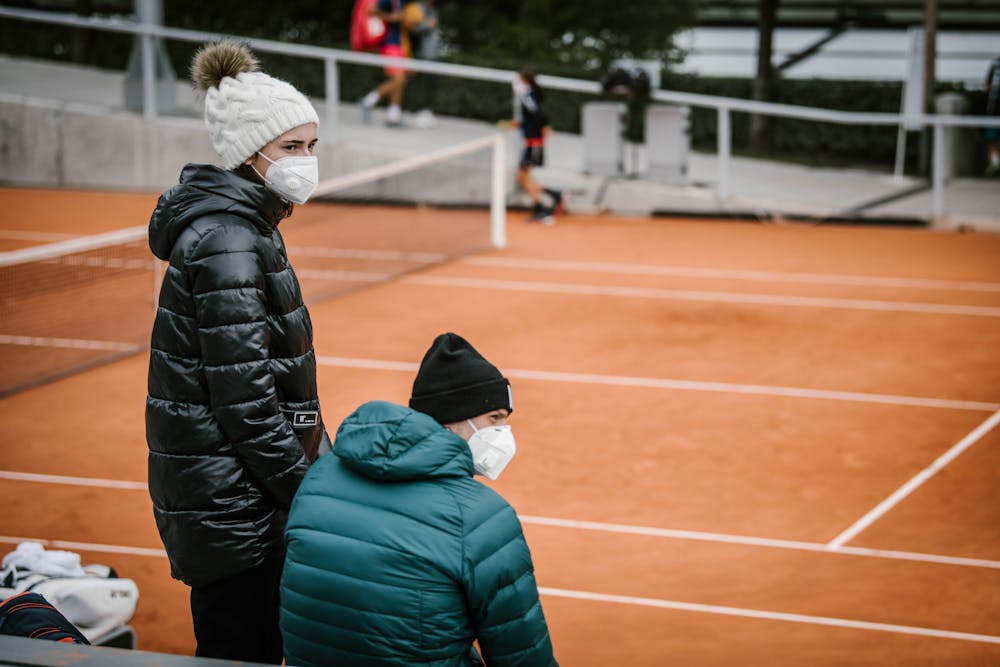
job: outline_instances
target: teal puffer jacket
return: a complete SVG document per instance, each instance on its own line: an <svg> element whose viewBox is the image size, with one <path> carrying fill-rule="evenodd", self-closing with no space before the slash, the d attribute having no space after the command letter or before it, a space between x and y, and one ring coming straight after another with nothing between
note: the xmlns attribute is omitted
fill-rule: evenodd
<svg viewBox="0 0 1000 667"><path fill-rule="evenodd" d="M294 499L286 531L287 555L281 586L281 624L287 664L306 667L409 665L460 666L480 664L472 642L477 639L489 667L556 665L536 585L530 554L514 509L495 492L472 478L474 468L467 443L424 414L386 402L369 402L360 407L339 427L332 454L321 457L311 468Z"/></svg>

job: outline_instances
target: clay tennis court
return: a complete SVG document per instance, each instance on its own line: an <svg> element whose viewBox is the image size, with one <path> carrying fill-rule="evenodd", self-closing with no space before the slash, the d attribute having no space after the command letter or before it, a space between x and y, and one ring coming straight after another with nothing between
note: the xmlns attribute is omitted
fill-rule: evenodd
<svg viewBox="0 0 1000 667"><path fill-rule="evenodd" d="M367 258L293 254L314 321L324 418L330 431L361 402L377 398L405 403L418 361L435 334L451 329L467 337L512 379L519 455L494 487L518 509L531 550L557 656L562 665L1000 665L1000 235L897 229L568 216L551 228L526 225L516 211L509 214L508 248L448 256L424 268L396 265L408 256L459 238L474 247L488 224L486 211L386 208L310 203L281 225L289 247L320 248L324 225L350 230L350 247L384 251ZM44 540L136 579L141 597L134 621L140 649L191 654L194 648L185 587L170 579L145 488L144 400L147 357L139 354L0 399L0 545L4 554L22 539ZM157 195L0 190L1 251L145 223ZM1 344L0 365L14 364L26 346ZM335 282L340 296L320 301ZM401 269L397 278L380 282L377 276Z"/></svg>

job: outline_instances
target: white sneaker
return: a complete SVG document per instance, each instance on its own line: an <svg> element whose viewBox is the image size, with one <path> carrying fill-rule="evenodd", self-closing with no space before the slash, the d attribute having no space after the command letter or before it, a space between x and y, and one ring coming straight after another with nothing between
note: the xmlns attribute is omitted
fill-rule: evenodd
<svg viewBox="0 0 1000 667"><path fill-rule="evenodd" d="M437 123L436 117L430 109L423 109L414 116L414 124L416 127L424 129L434 127Z"/></svg>
<svg viewBox="0 0 1000 667"><path fill-rule="evenodd" d="M366 124L370 122L372 110L378 102L380 98L379 94L375 91L371 91L362 98L359 102L362 122Z"/></svg>
<svg viewBox="0 0 1000 667"><path fill-rule="evenodd" d="M392 104L387 109L386 120L386 124L390 126L397 127L402 125L402 114L401 109L398 105Z"/></svg>

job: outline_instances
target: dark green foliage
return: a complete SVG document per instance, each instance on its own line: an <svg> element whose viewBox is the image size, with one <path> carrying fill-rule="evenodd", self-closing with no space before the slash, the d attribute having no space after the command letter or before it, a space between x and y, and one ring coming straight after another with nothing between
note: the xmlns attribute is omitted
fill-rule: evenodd
<svg viewBox="0 0 1000 667"><path fill-rule="evenodd" d="M4 53L16 56L26 56L60 61L73 62L111 69L125 69L133 37L124 33L114 33L3 19L0 23L0 42ZM128 0L77 0L51 1L9 0L4 2L5 7L52 11L90 16L109 17L132 13L132 2Z"/></svg>
<svg viewBox="0 0 1000 667"><path fill-rule="evenodd" d="M897 140L897 128L893 126L848 125L783 118L771 118L771 148L769 157L825 166L864 165L891 170L894 162ZM862 112L899 113L903 84L896 82L802 80L777 80L774 89L774 102L793 105ZM666 74L661 86L671 90L745 99L751 99L752 80L711 78ZM694 108L692 112L692 146L700 150L715 151L717 139L717 114L714 109ZM736 153L751 154L749 147L750 115L743 113L733 113L731 119L733 148ZM915 165L919 159L920 142L911 137L907 144L906 165ZM955 90L954 86L939 83L936 92ZM973 95L969 101L974 105Z"/></svg>
<svg viewBox="0 0 1000 667"><path fill-rule="evenodd" d="M541 71L542 65L571 64L579 71L604 70L611 61L621 57L654 58L662 59L672 52L674 32L694 23L695 0L674 0L670 2L624 2L610 3L603 0L576 0L569 2L550 0L526 0L491 3L462 0L439 0L445 40L458 53L473 55L502 67L504 62L532 63Z"/></svg>

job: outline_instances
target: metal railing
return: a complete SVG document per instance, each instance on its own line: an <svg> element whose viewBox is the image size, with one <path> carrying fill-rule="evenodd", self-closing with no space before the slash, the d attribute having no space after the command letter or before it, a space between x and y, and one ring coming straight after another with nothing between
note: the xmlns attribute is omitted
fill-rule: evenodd
<svg viewBox="0 0 1000 667"><path fill-rule="evenodd" d="M715 109L718 117L717 136L718 177L716 191L718 198L725 201L729 197L732 148L731 113L741 112L830 123L932 128L933 134L931 166L932 216L939 219L944 213L944 188L946 177L945 127L986 128L997 124L996 118L948 115L851 112L656 89L650 92L655 101ZM383 67L398 63L398 59L370 53L191 30L171 28L138 21L76 16L72 14L0 7L0 17L42 23L131 34L139 37L141 53L143 115L147 119L156 118L155 63L155 42L157 38L199 43L235 38L262 52L316 59L323 61L326 99L325 124L333 134L336 130L339 100L338 63ZM413 59L408 59L406 65L409 70L483 81L513 82L516 71ZM603 91L598 82L539 74L539 83L547 88L597 95Z"/></svg>

